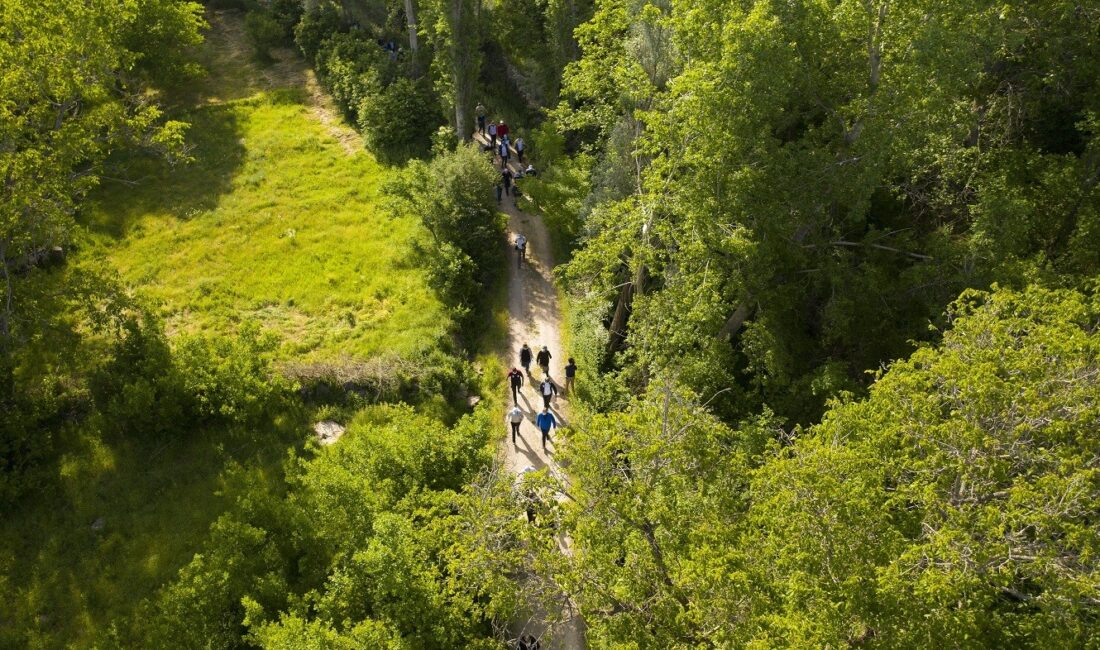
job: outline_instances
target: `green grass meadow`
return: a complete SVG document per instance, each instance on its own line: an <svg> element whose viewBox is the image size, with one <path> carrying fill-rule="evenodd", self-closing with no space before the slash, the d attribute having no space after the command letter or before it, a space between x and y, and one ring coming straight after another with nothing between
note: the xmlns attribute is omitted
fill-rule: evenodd
<svg viewBox="0 0 1100 650"><path fill-rule="evenodd" d="M448 325L446 314L410 253L410 242L424 233L413 216L393 216L382 205L381 189L388 172L363 151L350 154L312 114L300 90L287 88L198 109L188 114L194 162L174 167L144 159L127 160L130 178L142 178L137 185L108 181L84 219L97 246L128 283L157 304L171 332L231 331L243 320L252 319L284 339L284 356L309 361L368 356L383 351L412 356L437 346Z"/></svg>

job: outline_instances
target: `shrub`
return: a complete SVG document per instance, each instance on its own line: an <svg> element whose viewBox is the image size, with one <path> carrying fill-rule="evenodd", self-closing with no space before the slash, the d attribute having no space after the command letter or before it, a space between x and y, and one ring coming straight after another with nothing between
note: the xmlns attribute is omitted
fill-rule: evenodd
<svg viewBox="0 0 1100 650"><path fill-rule="evenodd" d="M247 424L259 422L274 404L290 387L285 380L271 372L271 357L277 346L277 341L273 335L262 333L256 323L245 324L236 339L216 338L187 338L180 344L177 353L181 386L192 402L195 418L200 422L220 421L235 424Z"/></svg>
<svg viewBox="0 0 1100 650"><path fill-rule="evenodd" d="M322 44L327 39L340 30L342 21L340 11L336 5L331 2L323 2L316 8L304 14L294 29L294 41L308 60L315 61Z"/></svg>
<svg viewBox="0 0 1100 650"><path fill-rule="evenodd" d="M358 105L358 125L370 150L381 160L398 163L427 154L430 150L432 134L441 123L441 109L435 96L425 82L399 78L379 92L365 93Z"/></svg>
<svg viewBox="0 0 1100 650"><path fill-rule="evenodd" d="M282 28L283 34L283 41L287 43L293 40L295 28L302 18L304 10L301 0L273 0L270 4L270 8L272 15Z"/></svg>
<svg viewBox="0 0 1100 650"><path fill-rule="evenodd" d="M269 50L284 43L285 32L283 27L271 12L263 10L252 10L245 16L245 29L257 55L262 58L269 58Z"/></svg>
<svg viewBox="0 0 1100 650"><path fill-rule="evenodd" d="M415 161L408 166L401 180L388 188L404 208L420 216L433 238L431 251L421 244L420 249L427 252L427 262L442 299L460 310L455 319L460 328L472 329L472 319L480 316L485 304L486 288L493 282L503 262L504 221L496 209L493 192L497 177L496 172L474 146L462 146L427 163Z"/></svg>
<svg viewBox="0 0 1100 650"><path fill-rule="evenodd" d="M316 56L316 69L337 104L348 118L354 118L359 104L364 97L378 93L385 84L389 65L381 49L358 34L336 33L323 42Z"/></svg>

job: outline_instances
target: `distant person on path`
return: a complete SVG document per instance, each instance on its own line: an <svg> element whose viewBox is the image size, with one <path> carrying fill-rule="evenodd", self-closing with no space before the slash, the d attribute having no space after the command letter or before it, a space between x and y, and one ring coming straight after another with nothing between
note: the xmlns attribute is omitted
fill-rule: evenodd
<svg viewBox="0 0 1100 650"><path fill-rule="evenodd" d="M517 153L517 161L522 164L524 160L525 143L522 137L517 137L514 145Z"/></svg>
<svg viewBox="0 0 1100 650"><path fill-rule="evenodd" d="M517 650L540 650L541 648L540 642L532 634L524 634L518 641Z"/></svg>
<svg viewBox="0 0 1100 650"><path fill-rule="evenodd" d="M488 126L488 133L490 140L490 146L496 147L497 137L497 127L495 123L490 122Z"/></svg>
<svg viewBox="0 0 1100 650"><path fill-rule="evenodd" d="M475 109L478 128L478 132L484 134L486 129L486 109L484 105L479 102Z"/></svg>
<svg viewBox="0 0 1100 650"><path fill-rule="evenodd" d="M565 367L565 378L564 393L567 394L572 395L574 388L576 369L576 365L573 358L569 358L568 363Z"/></svg>
<svg viewBox="0 0 1100 650"><path fill-rule="evenodd" d="M517 259L517 268L521 267L526 255L526 250L527 240L525 236L521 234L518 234L515 240L515 244Z"/></svg>
<svg viewBox="0 0 1100 650"><path fill-rule="evenodd" d="M530 366L533 357L531 348L529 347L527 343L524 343L520 351L519 358L520 356L520 363L528 375L530 375Z"/></svg>
<svg viewBox="0 0 1100 650"><path fill-rule="evenodd" d="M545 453L546 445L550 437L550 429L558 427L553 414L549 412L549 407L544 407L543 411L539 413L536 419L536 423L542 434L542 446Z"/></svg>
<svg viewBox="0 0 1100 650"><path fill-rule="evenodd" d="M502 120L500 120L496 128L497 136L502 139L509 134L509 130L508 125Z"/></svg>
<svg viewBox="0 0 1100 650"><path fill-rule="evenodd" d="M551 378L546 377L540 385L539 390L543 398L545 409L550 407L552 398L558 393L557 388Z"/></svg>
<svg viewBox="0 0 1100 650"><path fill-rule="evenodd" d="M509 422L511 426L511 433L514 447L517 443L517 435L522 436L520 433L520 427L524 418L522 410L517 405L507 414L506 418Z"/></svg>
<svg viewBox="0 0 1100 650"><path fill-rule="evenodd" d="M552 356L548 350L547 346L543 346L536 358L538 364L542 370L545 377L549 377L549 366Z"/></svg>
<svg viewBox="0 0 1100 650"><path fill-rule="evenodd" d="M531 177L537 176L537 170L532 164L528 164L527 168L524 171L525 176L533 176Z"/></svg>
<svg viewBox="0 0 1100 650"><path fill-rule="evenodd" d="M498 153L501 159L501 163L502 167L506 167L508 163L510 156L510 152L509 145L507 139L502 139L499 145L498 149Z"/></svg>
<svg viewBox="0 0 1100 650"><path fill-rule="evenodd" d="M518 391L522 386L524 379L523 373L517 368L513 367L507 376L508 376L513 397L514 404L518 404Z"/></svg>
<svg viewBox="0 0 1100 650"><path fill-rule="evenodd" d="M512 192L513 174L509 168L504 167L501 172L501 182L503 185L505 195L511 196Z"/></svg>

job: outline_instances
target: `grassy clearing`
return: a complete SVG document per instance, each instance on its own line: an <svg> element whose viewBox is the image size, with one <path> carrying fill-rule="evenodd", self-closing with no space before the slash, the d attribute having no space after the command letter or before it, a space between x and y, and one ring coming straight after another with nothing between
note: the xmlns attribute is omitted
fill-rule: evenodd
<svg viewBox="0 0 1100 650"><path fill-rule="evenodd" d="M160 305L171 332L230 331L243 319L254 319L285 339L285 356L308 360L366 356L383 351L412 355L435 347L448 325L444 311L410 256L409 242L422 233L414 218L392 218L380 205L380 188L388 173L364 152L350 156L313 116L302 91L281 90L196 110L190 114L196 161L185 167L170 168L147 161L135 161L130 173L144 179L136 186L114 183L99 193L85 220L104 253L125 279Z"/></svg>
<svg viewBox="0 0 1100 650"><path fill-rule="evenodd" d="M410 255L409 241L424 235L414 216L392 218L380 205L381 188L389 173L365 152L348 150L351 139L324 111L300 61L259 69L245 53L239 15L211 13L212 30L202 54L212 74L190 87L166 95L175 117L192 123L193 164L171 168L140 155L114 161L123 168L110 174L128 181L106 181L80 217L88 232L82 255L104 257L137 291L157 303L172 332L232 333L245 319L254 319L283 338L282 357L302 361L333 361L383 352L411 356L437 348L449 325L448 315ZM136 441L102 434L93 422L72 425L54 444L65 451L48 470L35 495L0 519L0 592L7 597L0 611L0 647L117 647L111 628L125 629L138 604L175 575L207 538L210 524L235 500L237 467L278 487L288 449L302 446L310 414L288 412L273 431L253 432L247 445L230 444L224 431L196 431L193 437L159 442Z"/></svg>

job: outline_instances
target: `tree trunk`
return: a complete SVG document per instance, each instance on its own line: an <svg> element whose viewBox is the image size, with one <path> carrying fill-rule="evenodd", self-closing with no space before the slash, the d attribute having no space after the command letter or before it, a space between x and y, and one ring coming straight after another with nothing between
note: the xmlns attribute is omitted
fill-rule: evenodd
<svg viewBox="0 0 1100 650"><path fill-rule="evenodd" d="M630 314L635 293L641 293L648 276L647 268L643 265L638 268L632 281L624 284L621 288L615 311L609 330L610 335L608 343L606 357L610 361L621 348L626 338Z"/></svg>

